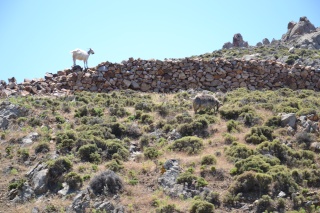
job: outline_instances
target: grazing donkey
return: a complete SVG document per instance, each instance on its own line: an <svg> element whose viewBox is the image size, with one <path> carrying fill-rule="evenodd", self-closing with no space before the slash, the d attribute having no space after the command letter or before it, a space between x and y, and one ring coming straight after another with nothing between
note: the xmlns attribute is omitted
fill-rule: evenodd
<svg viewBox="0 0 320 213"><path fill-rule="evenodd" d="M201 109L212 108L214 109L214 112L218 111L220 106L222 106L222 104L217 98L212 95L205 94L201 94L196 96L193 101L193 108L195 113L197 113L197 110Z"/></svg>

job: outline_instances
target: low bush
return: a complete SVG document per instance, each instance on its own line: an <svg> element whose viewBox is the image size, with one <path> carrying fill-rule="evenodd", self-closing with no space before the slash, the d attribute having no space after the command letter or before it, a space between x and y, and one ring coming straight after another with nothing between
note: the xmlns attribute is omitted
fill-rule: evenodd
<svg viewBox="0 0 320 213"><path fill-rule="evenodd" d="M51 179L55 179L55 178L60 176L65 172L69 171L72 167L72 163L68 158L64 157L61 157L53 161L49 161L48 164L49 171L50 177Z"/></svg>
<svg viewBox="0 0 320 213"><path fill-rule="evenodd" d="M234 120L238 119L239 116L243 113L254 112L254 109L252 107L246 106L241 107L235 106L227 106L229 107L224 107L219 110L220 113L222 117L229 120L233 119Z"/></svg>
<svg viewBox="0 0 320 213"><path fill-rule="evenodd" d="M177 131L183 136L188 136L197 135L205 137L208 136L208 132L207 130L209 123L205 118L201 118L201 117L195 120L190 123L185 123L181 124L177 127Z"/></svg>
<svg viewBox="0 0 320 213"><path fill-rule="evenodd" d="M94 193L99 195L103 194L105 195L112 194L116 194L123 189L123 185L122 181L118 175L114 172L110 170L108 170L103 172L102 172L94 177L92 179L89 184L90 188L92 189Z"/></svg>
<svg viewBox="0 0 320 213"><path fill-rule="evenodd" d="M228 133L224 133L223 135L225 144L231 144L237 140L238 139L234 136Z"/></svg>
<svg viewBox="0 0 320 213"><path fill-rule="evenodd" d="M273 116L271 117L266 121L264 125L269 127L276 128L281 126L281 117L279 116Z"/></svg>
<svg viewBox="0 0 320 213"><path fill-rule="evenodd" d="M192 202L190 210L190 213L213 213L215 209L214 205L206 201L198 200L196 200Z"/></svg>
<svg viewBox="0 0 320 213"><path fill-rule="evenodd" d="M115 172L117 172L123 169L124 167L120 160L114 159L113 159L106 164L106 168Z"/></svg>
<svg viewBox="0 0 320 213"><path fill-rule="evenodd" d="M120 140L115 140L117 139L111 140L111 139L106 141L107 145L107 156L110 160L111 159L113 155L117 153L120 157L121 155L122 160L127 160L130 154L127 148L122 144Z"/></svg>
<svg viewBox="0 0 320 213"><path fill-rule="evenodd" d="M148 148L144 149L144 153L143 151L145 157L149 159L156 159L160 154L158 150L153 147L146 147Z"/></svg>
<svg viewBox="0 0 320 213"><path fill-rule="evenodd" d="M83 106L75 110L75 116L76 118L80 118L86 116L88 116L89 112L88 114L88 110L86 106Z"/></svg>
<svg viewBox="0 0 320 213"><path fill-rule="evenodd" d="M74 172L69 172L65 177L66 184L67 183L70 187L70 189L78 189L82 186L83 182L83 181L82 177L78 174Z"/></svg>
<svg viewBox="0 0 320 213"><path fill-rule="evenodd" d="M250 156L254 155L256 152L252 149L248 148L246 145L234 142L226 151L227 159L230 161L235 162L239 160L248 158Z"/></svg>
<svg viewBox="0 0 320 213"><path fill-rule="evenodd" d="M203 156L201 160L201 165L211 165L216 164L216 158L212 155L205 155L207 156Z"/></svg>
<svg viewBox="0 0 320 213"><path fill-rule="evenodd" d="M242 160L237 161L235 164L236 171L232 171L240 174L246 171L252 171L264 173L270 170L272 166L281 164L279 159L275 157L271 158L261 155L252 155L247 158Z"/></svg>
<svg viewBox="0 0 320 213"><path fill-rule="evenodd" d="M203 148L203 141L202 139L195 136L187 136L174 141L170 147L169 145L169 149L171 149L175 151L183 151L188 153L189 154L196 154L200 152Z"/></svg>
<svg viewBox="0 0 320 213"><path fill-rule="evenodd" d="M79 156L83 161L96 162L96 157L95 153L97 153L98 149L97 145L95 144L86 144L88 145L84 145L79 148L78 152Z"/></svg>
<svg viewBox="0 0 320 213"><path fill-rule="evenodd" d="M240 123L234 120L230 120L228 121L227 122L227 131L230 132L238 132L240 129L239 124Z"/></svg>
<svg viewBox="0 0 320 213"><path fill-rule="evenodd" d="M255 144L259 144L262 142L266 141L270 140L269 141L273 139L273 131L270 127L264 126L260 126L262 127L254 127L252 128L250 133L245 136L245 138L246 142Z"/></svg>
<svg viewBox="0 0 320 213"><path fill-rule="evenodd" d="M35 146L35 153L37 154L42 152L43 153L49 152L50 150L50 146L48 142L42 142L38 144Z"/></svg>
<svg viewBox="0 0 320 213"><path fill-rule="evenodd" d="M18 189L18 190L22 189L23 186L26 181L25 179L20 179L18 180L14 180L14 181L9 183L8 188L9 191L13 189Z"/></svg>
<svg viewBox="0 0 320 213"><path fill-rule="evenodd" d="M269 187L272 182L272 176L267 174L258 173L251 171L247 171L240 175L239 175L229 188L229 192L234 195L238 195L236 194L241 193L245 196L246 193L257 193L261 195L268 193Z"/></svg>
<svg viewBox="0 0 320 213"><path fill-rule="evenodd" d="M181 211L177 211L175 204L165 204L167 205L160 206L160 207L156 209L156 213L174 213L179 212ZM159 204L155 204L153 205L157 205Z"/></svg>

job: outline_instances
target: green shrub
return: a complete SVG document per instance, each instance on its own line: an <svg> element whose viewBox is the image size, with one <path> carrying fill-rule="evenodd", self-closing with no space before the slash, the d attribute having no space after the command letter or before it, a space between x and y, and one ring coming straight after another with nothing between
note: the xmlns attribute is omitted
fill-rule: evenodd
<svg viewBox="0 0 320 213"><path fill-rule="evenodd" d="M50 151L50 146L48 142L42 142L38 144L37 144L35 148L35 153L37 154L41 152L45 152L45 153Z"/></svg>
<svg viewBox="0 0 320 213"><path fill-rule="evenodd" d="M250 171L261 172L261 173L269 171L269 170L271 167L272 166L280 164L280 160L277 158L271 158L261 155L252 155L248 157L248 158L240 160L235 163L236 170L238 174L240 174L246 171Z"/></svg>
<svg viewBox="0 0 320 213"><path fill-rule="evenodd" d="M254 150L249 148L245 145L238 143L234 142L229 148L229 149L226 150L226 154L229 161L231 161L235 162L241 159L245 159L249 157L250 156L255 154L255 152Z"/></svg>
<svg viewBox="0 0 320 213"><path fill-rule="evenodd" d="M89 111L90 115L93 116L102 117L103 115L103 109L101 108L91 108Z"/></svg>
<svg viewBox="0 0 320 213"><path fill-rule="evenodd" d="M124 116L128 115L128 113L123 106L118 106L120 105L116 104L112 106L110 106L109 110L109 114L112 116L120 117L124 117Z"/></svg>
<svg viewBox="0 0 320 213"><path fill-rule="evenodd" d="M177 127L177 131L183 136L189 136L196 135L203 136L207 136L208 134L207 130L209 123L205 118L199 118L189 123L185 123L181 124Z"/></svg>
<svg viewBox="0 0 320 213"><path fill-rule="evenodd" d="M158 150L153 147L146 147L148 148L144 149L144 156L149 159L156 159L160 154Z"/></svg>
<svg viewBox="0 0 320 213"><path fill-rule="evenodd" d="M272 182L272 178L273 179L271 175L258 173L251 171L247 171L240 175L239 175L229 188L229 192L235 195L239 193L243 193L244 197L246 193L256 193L258 188L258 191L261 196L262 195L268 193L269 187Z"/></svg>
<svg viewBox="0 0 320 213"><path fill-rule="evenodd" d="M37 118L31 117L28 122L29 125L33 127L39 126L43 125L42 124L41 120Z"/></svg>
<svg viewBox="0 0 320 213"><path fill-rule="evenodd" d="M264 125L269 127L276 128L281 126L281 117L279 116L273 116L269 118Z"/></svg>
<svg viewBox="0 0 320 213"><path fill-rule="evenodd" d="M234 136L232 136L232 135L228 133L224 133L223 136L224 136L224 140L225 144L231 144L237 140L238 139Z"/></svg>
<svg viewBox="0 0 320 213"><path fill-rule="evenodd" d="M83 182L83 181L82 177L78 174L74 172L69 172L65 177L66 184L67 183L70 187L72 189L78 189L82 186Z"/></svg>
<svg viewBox="0 0 320 213"><path fill-rule="evenodd" d="M153 107L153 104L145 102L139 102L137 103L136 103L134 107L135 107L135 110L140 110L146 112L151 112Z"/></svg>
<svg viewBox="0 0 320 213"><path fill-rule="evenodd" d="M214 205L206 201L198 200L194 200L192 204L190 209L190 213L213 213L215 208L214 209Z"/></svg>
<svg viewBox="0 0 320 213"><path fill-rule="evenodd" d="M81 159L82 160L91 162L95 162L95 160L97 160L95 155L91 155L97 152L98 150L98 148L96 144L86 144L88 145L84 145L79 148L78 152L79 156Z"/></svg>
<svg viewBox="0 0 320 213"><path fill-rule="evenodd" d="M230 106L228 107L224 107L219 110L220 113L222 117L224 117L226 119L231 120L231 119L235 120L243 113L254 112L254 109L248 106L241 107L235 106Z"/></svg>
<svg viewBox="0 0 320 213"><path fill-rule="evenodd" d="M22 189L23 186L26 181L25 179L20 179L18 180L14 180L14 181L9 183L8 188L9 191L13 189L18 189L18 190Z"/></svg>
<svg viewBox="0 0 320 213"><path fill-rule="evenodd" d="M171 149L175 151L184 151L188 153L189 154L196 154L200 152L203 148L203 140L200 138L193 136L188 136L179 139L173 142L169 149Z"/></svg>
<svg viewBox="0 0 320 213"><path fill-rule="evenodd" d="M117 137L117 138L121 138L121 137L125 136L126 132L126 127L122 124L118 122L114 122L110 124L109 125L110 129L111 127L111 133Z"/></svg>
<svg viewBox="0 0 320 213"><path fill-rule="evenodd" d="M199 177L198 176L197 181L196 187L204 187L208 185L208 183L203 177Z"/></svg>
<svg viewBox="0 0 320 213"><path fill-rule="evenodd" d="M268 140L272 140L273 138L273 131L270 127L264 126L260 127L254 127L252 128L250 133L245 136L245 138L246 142L256 144L260 144L260 143Z"/></svg>
<svg viewBox="0 0 320 213"><path fill-rule="evenodd" d="M142 124L152 124L154 119L153 116L152 116L148 114L142 114L140 120Z"/></svg>
<svg viewBox="0 0 320 213"><path fill-rule="evenodd" d="M173 213L177 212L176 209L177 211L175 204L167 204L165 205L160 207L156 209L156 213Z"/></svg>
<svg viewBox="0 0 320 213"><path fill-rule="evenodd" d="M227 120L227 130L228 132L232 132L239 131L240 129L239 124L238 122L233 120L229 120L228 122Z"/></svg>
<svg viewBox="0 0 320 213"><path fill-rule="evenodd" d="M270 168L270 170L266 173L271 176L272 176L273 181L272 186L272 193L276 194L280 192L281 191L285 192L286 194L290 194L297 191L298 190L298 186L291 174L289 169L285 166L281 165L277 165Z"/></svg>
<svg viewBox="0 0 320 213"><path fill-rule="evenodd" d="M107 140L107 154L109 159L110 157L110 160L115 153L119 154L123 160L127 160L130 154L127 148L122 144L120 140Z"/></svg>
<svg viewBox="0 0 320 213"><path fill-rule="evenodd" d="M159 115L163 117L166 117L170 112L170 106L168 104L164 103L157 105L154 107L156 112L158 112Z"/></svg>
<svg viewBox="0 0 320 213"><path fill-rule="evenodd" d="M89 112L88 114L88 110L86 106L83 106L78 109L76 109L75 114L76 119L77 117L80 118L86 116L88 116Z"/></svg>
<svg viewBox="0 0 320 213"><path fill-rule="evenodd" d="M275 208L275 204L274 202L269 195L264 195L258 200L257 205L257 211L260 212L272 212L276 210Z"/></svg>
<svg viewBox="0 0 320 213"><path fill-rule="evenodd" d="M106 168L115 172L117 172L123 169L124 167L120 161L121 160L118 160L114 159L110 161L106 164Z"/></svg>
<svg viewBox="0 0 320 213"><path fill-rule="evenodd" d="M203 156L201 160L201 165L211 165L216 164L216 158L212 155L205 155L207 156Z"/></svg>
<svg viewBox="0 0 320 213"><path fill-rule="evenodd" d="M68 158L64 157L61 157L53 161L49 161L48 164L50 177L53 179L55 179L57 177L61 176L64 172L69 171L72 167L72 163Z"/></svg>
<svg viewBox="0 0 320 213"><path fill-rule="evenodd" d="M29 155L29 150L25 148L20 148L17 153L19 157L21 160L25 161L29 158L30 154Z"/></svg>
<svg viewBox="0 0 320 213"><path fill-rule="evenodd" d="M178 176L177 181L178 184L182 184L187 183L189 187L198 179L197 176L196 176L191 173L187 171L187 172L182 173Z"/></svg>
<svg viewBox="0 0 320 213"><path fill-rule="evenodd" d="M296 151L282 143L278 140L275 140L271 142L264 142L260 144L257 148L257 152L263 153L267 152L274 156L280 160L282 164L285 164L289 166L296 166L294 167L301 166L311 166L314 162L314 153L310 151L304 150L302 150Z"/></svg>
<svg viewBox="0 0 320 213"><path fill-rule="evenodd" d="M62 124L63 122L64 124L66 120L65 119L65 118L60 115L57 115L55 118L56 122Z"/></svg>
<svg viewBox="0 0 320 213"><path fill-rule="evenodd" d="M201 196L202 200L204 200L215 205L216 206L220 206L221 202L220 200L220 196L218 192L208 191L210 190L204 190L202 194L201 192Z"/></svg>

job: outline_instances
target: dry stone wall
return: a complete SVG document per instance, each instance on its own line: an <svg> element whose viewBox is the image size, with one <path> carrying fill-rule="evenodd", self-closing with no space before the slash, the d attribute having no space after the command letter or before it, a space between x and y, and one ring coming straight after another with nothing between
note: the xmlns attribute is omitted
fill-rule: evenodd
<svg viewBox="0 0 320 213"><path fill-rule="evenodd" d="M47 73L44 79L25 80L25 82L13 86L9 84L4 87L8 90L16 90L23 94L34 94L51 93L70 90L79 91L106 92L119 89L132 89L147 92L174 92L181 89L185 90L190 88L203 89L214 91L226 91L242 87L252 90L261 89L268 89L273 90L285 87L293 89L305 89L320 90L320 71L312 67L296 64L292 66L274 61L266 60L245 60L237 59L227 60L223 58L216 58L211 60L193 59L188 58L176 60L144 60L131 58L121 63L113 63L107 62L101 63L97 66L86 71L66 69L55 74Z"/></svg>

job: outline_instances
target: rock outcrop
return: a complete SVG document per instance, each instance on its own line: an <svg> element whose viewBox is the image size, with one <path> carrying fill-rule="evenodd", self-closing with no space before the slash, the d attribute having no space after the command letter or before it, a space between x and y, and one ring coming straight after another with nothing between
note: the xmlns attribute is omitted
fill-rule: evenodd
<svg viewBox="0 0 320 213"><path fill-rule="evenodd" d="M235 47L249 47L248 42L244 41L242 35L239 33L238 33L233 36L233 41L232 43L228 42L223 45L223 49L229 49Z"/></svg>
<svg viewBox="0 0 320 213"><path fill-rule="evenodd" d="M288 23L288 31L282 37L281 42L286 43L290 45L295 46L299 48L314 49L320 49L320 28L316 28L308 19L307 17L300 17L300 19L298 23L296 23L292 21Z"/></svg>

